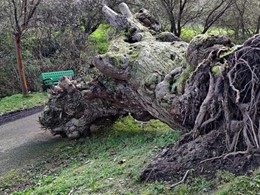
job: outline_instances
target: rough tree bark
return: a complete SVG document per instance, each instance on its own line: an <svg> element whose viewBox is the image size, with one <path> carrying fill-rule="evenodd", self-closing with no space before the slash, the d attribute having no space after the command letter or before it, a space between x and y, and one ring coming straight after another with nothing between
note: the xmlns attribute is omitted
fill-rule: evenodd
<svg viewBox="0 0 260 195"><path fill-rule="evenodd" d="M22 93L25 97L26 96L28 95L28 89L26 79L24 68L24 65L22 60L21 43L21 33L16 32L14 36L15 36L15 43L16 53L17 67L19 74L20 81L21 85Z"/></svg>
<svg viewBox="0 0 260 195"><path fill-rule="evenodd" d="M182 130L183 135L178 143L165 149L161 155L147 169L142 172L141 178L145 180L154 179L177 180L190 170L194 170L192 174L205 174L210 176L219 169L229 170L238 173L242 173L260 164L258 157L260 150L260 90L259 86L260 66L260 36L256 35L239 47L234 46L227 36L200 35L196 37L188 44L180 40L170 33L160 31L160 27L150 16L146 19L142 18L143 10L133 16L126 4L122 3L120 7L121 14L116 13L107 6L103 6L103 11L109 21L112 25L122 29L121 33L111 43L109 50L106 54L94 57L93 65L102 73L91 81L78 84L65 77L60 81L59 86L55 88L47 106L40 119L41 124L46 128L50 129L55 134L61 134L72 138L76 138L87 133L92 126L101 125L107 122L113 122L118 116L130 113L138 120L148 120L155 117L166 123L174 129Z"/></svg>

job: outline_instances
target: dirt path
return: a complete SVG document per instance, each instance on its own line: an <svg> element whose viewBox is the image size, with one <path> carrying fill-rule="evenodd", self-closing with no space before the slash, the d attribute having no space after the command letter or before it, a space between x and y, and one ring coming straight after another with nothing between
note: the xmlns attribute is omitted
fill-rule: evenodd
<svg viewBox="0 0 260 195"><path fill-rule="evenodd" d="M13 168L18 168L32 163L44 154L44 152L52 148L56 144L61 141L61 138L52 136L49 132L41 129L38 120L39 113L32 115L0 126L0 176L6 172Z"/></svg>

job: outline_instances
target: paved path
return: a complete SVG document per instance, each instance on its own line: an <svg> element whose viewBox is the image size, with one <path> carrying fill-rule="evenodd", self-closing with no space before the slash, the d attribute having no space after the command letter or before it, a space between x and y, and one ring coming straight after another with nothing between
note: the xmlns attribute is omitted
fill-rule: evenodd
<svg viewBox="0 0 260 195"><path fill-rule="evenodd" d="M32 115L0 126L0 176L11 169L21 167L26 165L32 163L44 154L44 152L48 150L57 143L61 141L61 138L52 136L49 132L41 129L38 120L39 113Z"/></svg>

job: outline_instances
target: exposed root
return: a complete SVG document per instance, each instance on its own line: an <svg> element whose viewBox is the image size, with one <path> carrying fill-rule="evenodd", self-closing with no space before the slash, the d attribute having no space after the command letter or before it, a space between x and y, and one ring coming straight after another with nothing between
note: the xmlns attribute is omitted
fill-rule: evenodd
<svg viewBox="0 0 260 195"><path fill-rule="evenodd" d="M227 154L224 156L224 159L226 159L231 156L242 155L240 154L245 155L249 153L249 150L245 150L247 151L242 151L234 152Z"/></svg>
<svg viewBox="0 0 260 195"><path fill-rule="evenodd" d="M260 35L258 35L246 42L244 46L224 58L217 56L210 61L206 61L197 68L190 80L185 92L181 98L183 114L187 114L186 118L193 119L195 115L193 130L183 136L181 140L175 145L168 148L167 153L159 157L157 162L147 168L154 169L153 173L148 177L152 179L161 178L164 180L169 180L171 175L179 175L192 168L195 170L195 175L199 175L203 174L210 177L215 174L217 170L226 170L236 174L242 174L256 167L260 166L259 154L260 140L260 51ZM222 66L220 73L213 72L213 67ZM204 82L209 84L202 87L201 80L203 74ZM195 90L200 94L200 99L192 91ZM195 100L200 100L200 105L196 107ZM173 113L182 113L179 111L175 108ZM190 108L191 112L186 112L186 108ZM144 171L141 177L145 177L146 172ZM185 104L187 100L189 96L189 104ZM216 135L214 131L220 132ZM195 132L196 135L191 138ZM176 177L173 181L177 181ZM212 69L207 68L212 66Z"/></svg>
<svg viewBox="0 0 260 195"><path fill-rule="evenodd" d="M226 155L224 154L220 156L219 156L206 159L202 161L200 161L200 164L210 161L222 158Z"/></svg>
<svg viewBox="0 0 260 195"><path fill-rule="evenodd" d="M194 129L195 129L198 134L201 126L205 120L205 117L207 113L211 102L213 97L214 97L215 85L214 86L215 80L215 79L212 74L213 73L209 73L210 77L210 81L209 86L208 93L201 106L200 107L199 113L197 115L195 122Z"/></svg>
<svg viewBox="0 0 260 195"><path fill-rule="evenodd" d="M184 183L184 182L186 179L190 170L187 170L181 181L180 181L176 183L171 185L170 188L173 188L183 183Z"/></svg>

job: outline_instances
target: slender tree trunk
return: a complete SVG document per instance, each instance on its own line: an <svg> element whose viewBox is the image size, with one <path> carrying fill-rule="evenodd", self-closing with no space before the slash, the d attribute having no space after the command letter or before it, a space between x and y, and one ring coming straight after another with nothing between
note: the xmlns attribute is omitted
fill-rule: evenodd
<svg viewBox="0 0 260 195"><path fill-rule="evenodd" d="M170 16L170 24L171 26L170 31L176 35L177 37L178 35L176 25L175 19L172 13Z"/></svg>
<svg viewBox="0 0 260 195"><path fill-rule="evenodd" d="M209 27L204 27L203 32L202 30L201 34L204 34L208 31Z"/></svg>
<svg viewBox="0 0 260 195"><path fill-rule="evenodd" d="M21 34L19 33L15 33L15 45L16 51L17 67L18 71L20 80L21 87L22 89L22 93L24 96L28 96L28 88L27 86L25 74L24 67L22 60L21 45Z"/></svg>
<svg viewBox="0 0 260 195"><path fill-rule="evenodd" d="M176 31L176 36L180 37L181 35L181 29L182 31L181 23L180 22L182 21L178 21L177 32Z"/></svg>

